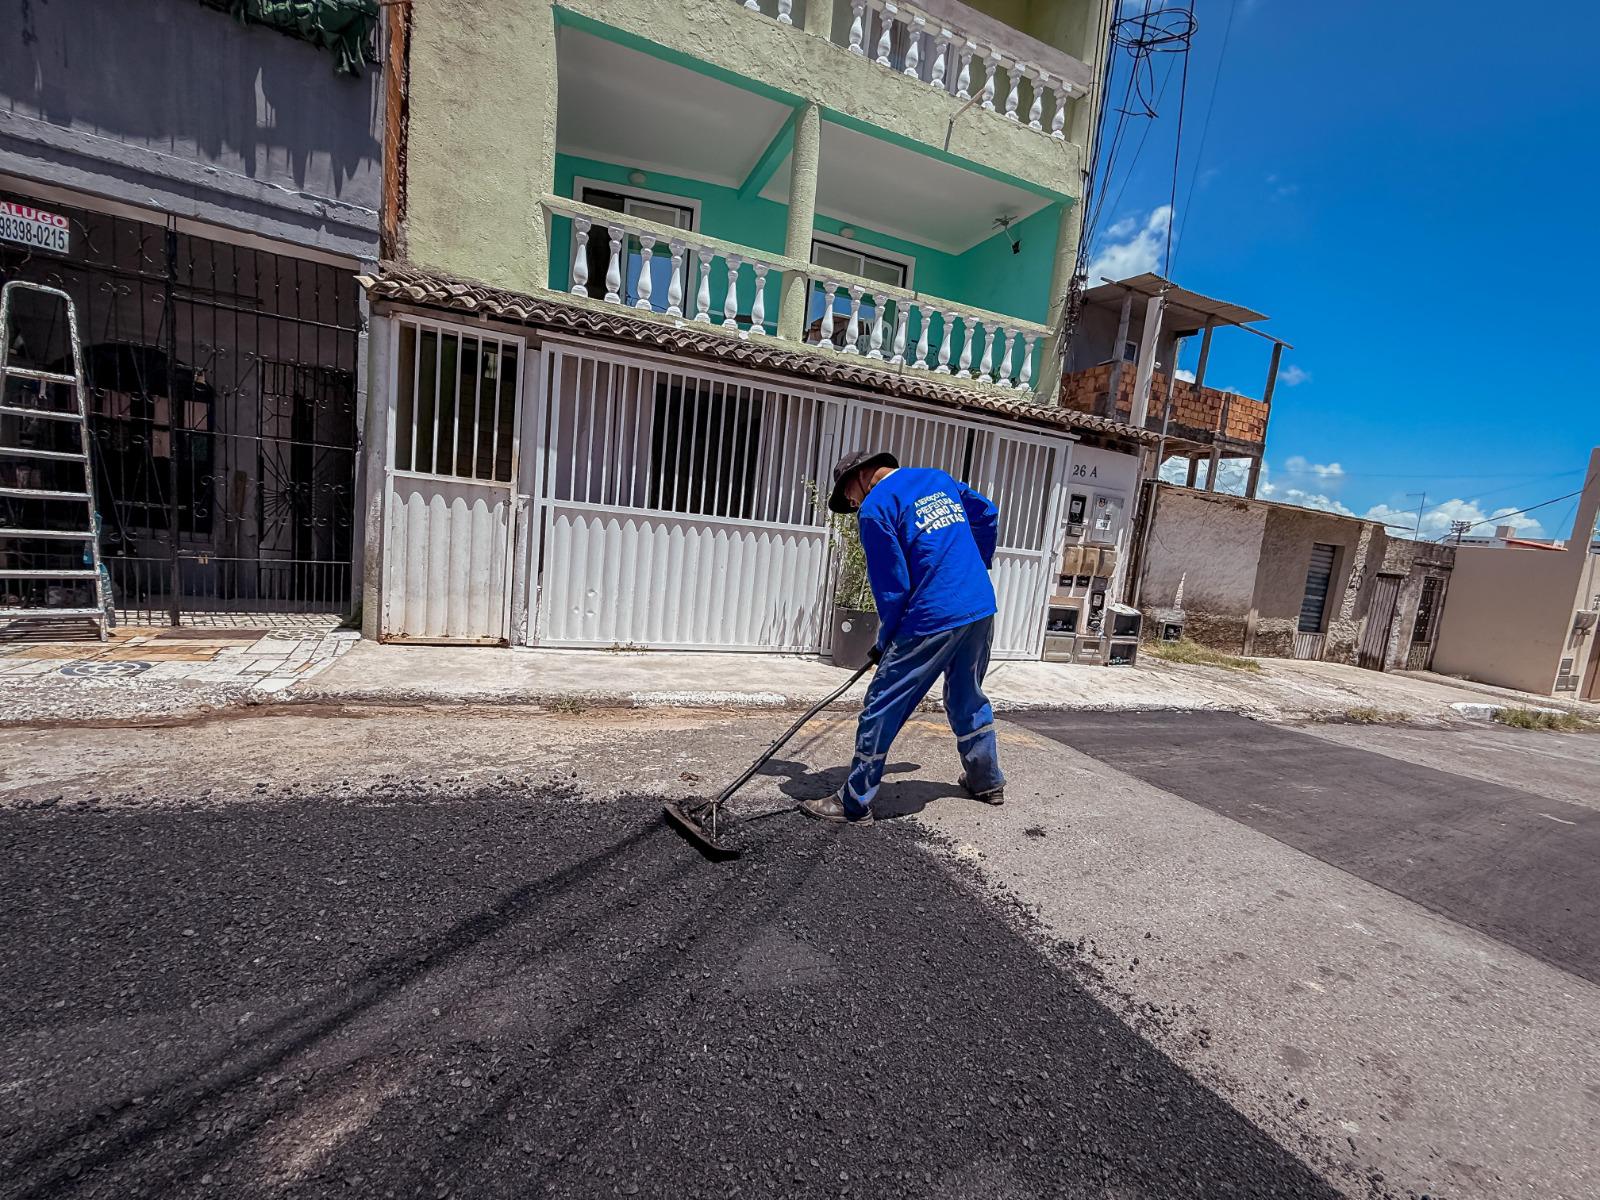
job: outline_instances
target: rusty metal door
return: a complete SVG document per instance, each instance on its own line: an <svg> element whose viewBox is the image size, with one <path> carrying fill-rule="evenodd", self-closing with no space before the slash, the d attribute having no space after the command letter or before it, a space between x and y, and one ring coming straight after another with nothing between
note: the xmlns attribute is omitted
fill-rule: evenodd
<svg viewBox="0 0 1600 1200"><path fill-rule="evenodd" d="M1380 575L1376 578L1372 597L1358 650L1358 665L1366 669L1383 671L1385 655L1397 603L1401 576Z"/></svg>

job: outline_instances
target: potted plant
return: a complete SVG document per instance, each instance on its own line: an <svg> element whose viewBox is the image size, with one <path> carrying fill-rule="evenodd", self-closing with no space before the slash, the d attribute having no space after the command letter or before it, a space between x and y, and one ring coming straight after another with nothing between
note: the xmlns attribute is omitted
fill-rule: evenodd
<svg viewBox="0 0 1600 1200"><path fill-rule="evenodd" d="M834 664L854 670L865 665L878 636L878 619L855 514L838 514L829 512L827 518L828 528L834 544L835 578L833 597L831 654ZM812 483L812 494L819 508L826 512L826 496Z"/></svg>

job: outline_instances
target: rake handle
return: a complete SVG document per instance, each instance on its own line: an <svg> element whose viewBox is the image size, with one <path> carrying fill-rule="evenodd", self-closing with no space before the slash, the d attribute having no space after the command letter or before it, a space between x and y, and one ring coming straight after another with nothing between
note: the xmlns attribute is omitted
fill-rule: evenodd
<svg viewBox="0 0 1600 1200"><path fill-rule="evenodd" d="M706 802L693 811L697 815L708 811L713 813L747 782L805 725L821 711L834 702L876 665L869 661L834 691L819 701L804 713L782 734L731 784L712 800Z"/></svg>

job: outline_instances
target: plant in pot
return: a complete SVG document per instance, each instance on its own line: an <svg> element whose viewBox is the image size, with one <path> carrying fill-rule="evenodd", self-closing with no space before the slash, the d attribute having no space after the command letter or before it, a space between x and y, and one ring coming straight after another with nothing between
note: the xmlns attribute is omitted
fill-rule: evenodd
<svg viewBox="0 0 1600 1200"><path fill-rule="evenodd" d="M865 665L878 636L878 619L855 514L839 514L827 512L827 521L834 548L835 580L832 617L832 658L835 664L853 670ZM826 513L826 496L813 482L812 493L819 508Z"/></svg>

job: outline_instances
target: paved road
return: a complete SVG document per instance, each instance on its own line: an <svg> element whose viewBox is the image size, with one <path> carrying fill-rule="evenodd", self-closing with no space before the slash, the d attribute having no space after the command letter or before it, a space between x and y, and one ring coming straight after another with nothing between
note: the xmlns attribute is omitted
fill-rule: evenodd
<svg viewBox="0 0 1600 1200"><path fill-rule="evenodd" d="M911 823L840 832L785 813L751 826L753 851L735 865L709 866L661 825L653 799L596 804L500 787L466 798L407 784L281 802L57 804L0 809L0 1197L509 1196L910 1196L970 1200L1336 1196L1297 1160L1110 1014L927 852Z"/></svg>
<svg viewBox="0 0 1600 1200"><path fill-rule="evenodd" d="M1225 816L1595 983L1600 978L1600 810L1406 761L1227 713L1139 713L1135 714L1034 714L1017 718L1019 723L1133 776Z"/></svg>

